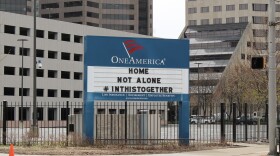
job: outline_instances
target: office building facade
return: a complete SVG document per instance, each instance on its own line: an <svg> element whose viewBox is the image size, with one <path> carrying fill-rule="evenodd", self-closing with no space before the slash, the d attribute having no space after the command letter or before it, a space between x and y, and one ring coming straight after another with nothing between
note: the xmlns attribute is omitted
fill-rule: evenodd
<svg viewBox="0 0 280 156"><path fill-rule="evenodd" d="M186 26L181 35L180 38L186 38L190 39L190 59L191 91L194 95L198 95L204 93L212 94L220 79L225 73L230 65L237 63L243 63L250 66L252 56L266 56L268 47L267 40L268 28L267 24L268 20L268 1L258 0L235 1L227 0L214 0L210 1L194 0L186 0ZM211 81L207 81L206 84L211 84L207 92L200 89L205 87L205 82L203 85L203 74L206 75L207 79L212 79ZM280 4L276 4L276 21L280 21ZM279 49L279 30L277 30L276 39L278 51ZM212 76L217 75L213 78L209 78L209 72ZM198 75L201 76L199 81Z"/></svg>
<svg viewBox="0 0 280 156"><path fill-rule="evenodd" d="M36 58L37 62L41 61L42 65L36 67L37 74L36 79L37 83L37 100L40 105L39 113L42 121L50 119L57 120L61 120L61 113L65 112L65 108L59 110L59 105L66 106L64 102L69 101L76 104L76 108L70 108L70 115L77 109L81 113L84 93L83 89L84 69L84 36L88 35L103 36L134 37L151 37L132 33L117 31L60 21L41 18L37 18L37 35ZM5 12L0 12L0 66L2 67L0 70L0 97L1 101L8 100L9 114L8 120L19 119L19 111L21 99L21 95L23 95L23 101L24 105L32 103L33 97L33 64L32 62L34 54L33 49L33 17L29 16ZM32 107L24 108L24 112L28 112L28 117L23 117L30 121L32 112ZM18 39L26 39L23 46ZM17 104L16 107L11 107L11 104ZM20 92L23 87L23 93ZM23 80L21 77L23 74Z"/></svg>
<svg viewBox="0 0 280 156"><path fill-rule="evenodd" d="M38 0L38 13L40 17L46 18L53 19L97 27L116 30L136 33L146 35L153 35L152 31L153 27L153 0ZM29 10L28 14L32 14L32 10L33 2L29 0L28 5Z"/></svg>

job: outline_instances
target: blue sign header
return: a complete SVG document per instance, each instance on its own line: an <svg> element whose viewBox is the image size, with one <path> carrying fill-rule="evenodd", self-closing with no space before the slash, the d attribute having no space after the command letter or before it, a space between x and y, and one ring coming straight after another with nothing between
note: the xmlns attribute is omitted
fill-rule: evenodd
<svg viewBox="0 0 280 156"><path fill-rule="evenodd" d="M161 68L189 68L189 40L162 39L142 38L113 37L89 36L85 36L85 66L96 66L119 67L138 67Z"/></svg>

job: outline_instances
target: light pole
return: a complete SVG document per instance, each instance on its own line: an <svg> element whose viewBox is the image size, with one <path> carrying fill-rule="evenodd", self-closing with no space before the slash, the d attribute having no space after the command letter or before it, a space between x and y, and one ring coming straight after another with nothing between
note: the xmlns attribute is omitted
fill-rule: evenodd
<svg viewBox="0 0 280 156"><path fill-rule="evenodd" d="M22 57L21 61L22 65L21 63L21 109L20 113L21 111L21 117L20 115L21 120L20 120L22 124L22 128L23 126L23 64L24 58L23 60L24 54L24 42L29 40L25 39L19 39L16 41L20 41L22 43L21 50L21 55L22 55L21 59Z"/></svg>
<svg viewBox="0 0 280 156"><path fill-rule="evenodd" d="M33 32L34 30L33 39L33 113L32 118L33 116L32 131L33 135L35 138L38 134L37 117L37 113L36 98L37 94L36 79L36 47L36 17L38 9L38 7L37 0L33 0L33 20L34 27Z"/></svg>
<svg viewBox="0 0 280 156"><path fill-rule="evenodd" d="M275 141L276 137L276 126L277 122L276 119L277 111L276 113L277 107L277 103L276 88L277 84L276 77L276 70L277 72L276 65L276 46L275 39L276 30L275 26L280 23L275 21L275 0L269 0L268 11L268 41L269 59L268 72L269 70L268 81L268 103L269 130L268 135L269 133L269 151L268 155L276 155L277 153L277 149Z"/></svg>
<svg viewBox="0 0 280 156"><path fill-rule="evenodd" d="M199 102L200 98L200 87L199 86L200 84L199 79L200 81L199 72L200 64L203 64L198 62L193 64L197 64L198 69L197 67L198 79L197 80L198 84L197 82L198 86L197 84L198 89L197 93L197 97L198 103L197 101L198 107L199 108L200 107L199 103L201 102ZM200 115L200 114L199 113L199 115Z"/></svg>

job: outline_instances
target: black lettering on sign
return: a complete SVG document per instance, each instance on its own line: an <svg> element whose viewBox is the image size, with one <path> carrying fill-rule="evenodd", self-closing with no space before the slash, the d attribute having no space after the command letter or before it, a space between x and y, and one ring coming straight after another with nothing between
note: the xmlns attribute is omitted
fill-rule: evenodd
<svg viewBox="0 0 280 156"><path fill-rule="evenodd" d="M160 84L161 82L161 78L142 78L138 77L137 80L136 84L137 83L145 83Z"/></svg>
<svg viewBox="0 0 280 156"><path fill-rule="evenodd" d="M132 77L117 77L117 82L120 83L131 83L131 81Z"/></svg>
<svg viewBox="0 0 280 156"><path fill-rule="evenodd" d="M129 74L149 74L148 69L146 68L129 68Z"/></svg>

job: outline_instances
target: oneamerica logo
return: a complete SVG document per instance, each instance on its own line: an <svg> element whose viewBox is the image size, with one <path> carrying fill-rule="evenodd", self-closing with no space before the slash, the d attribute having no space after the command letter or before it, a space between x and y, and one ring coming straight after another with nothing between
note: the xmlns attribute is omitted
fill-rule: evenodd
<svg viewBox="0 0 280 156"><path fill-rule="evenodd" d="M134 52L139 51L143 49L144 49L144 47L138 44L137 44L135 40L127 40L123 42L122 43L122 44L128 56L128 58L120 58L116 56L114 56L111 58L111 62L114 64L135 64L152 65L165 65L165 58L163 59L140 59L131 57L131 56Z"/></svg>
<svg viewBox="0 0 280 156"><path fill-rule="evenodd" d="M116 56L114 56L111 58L111 62L114 64L136 64L151 65L157 65L161 66L165 65L166 58L162 59L136 59L138 58L134 59L133 57L127 58L120 58Z"/></svg>

